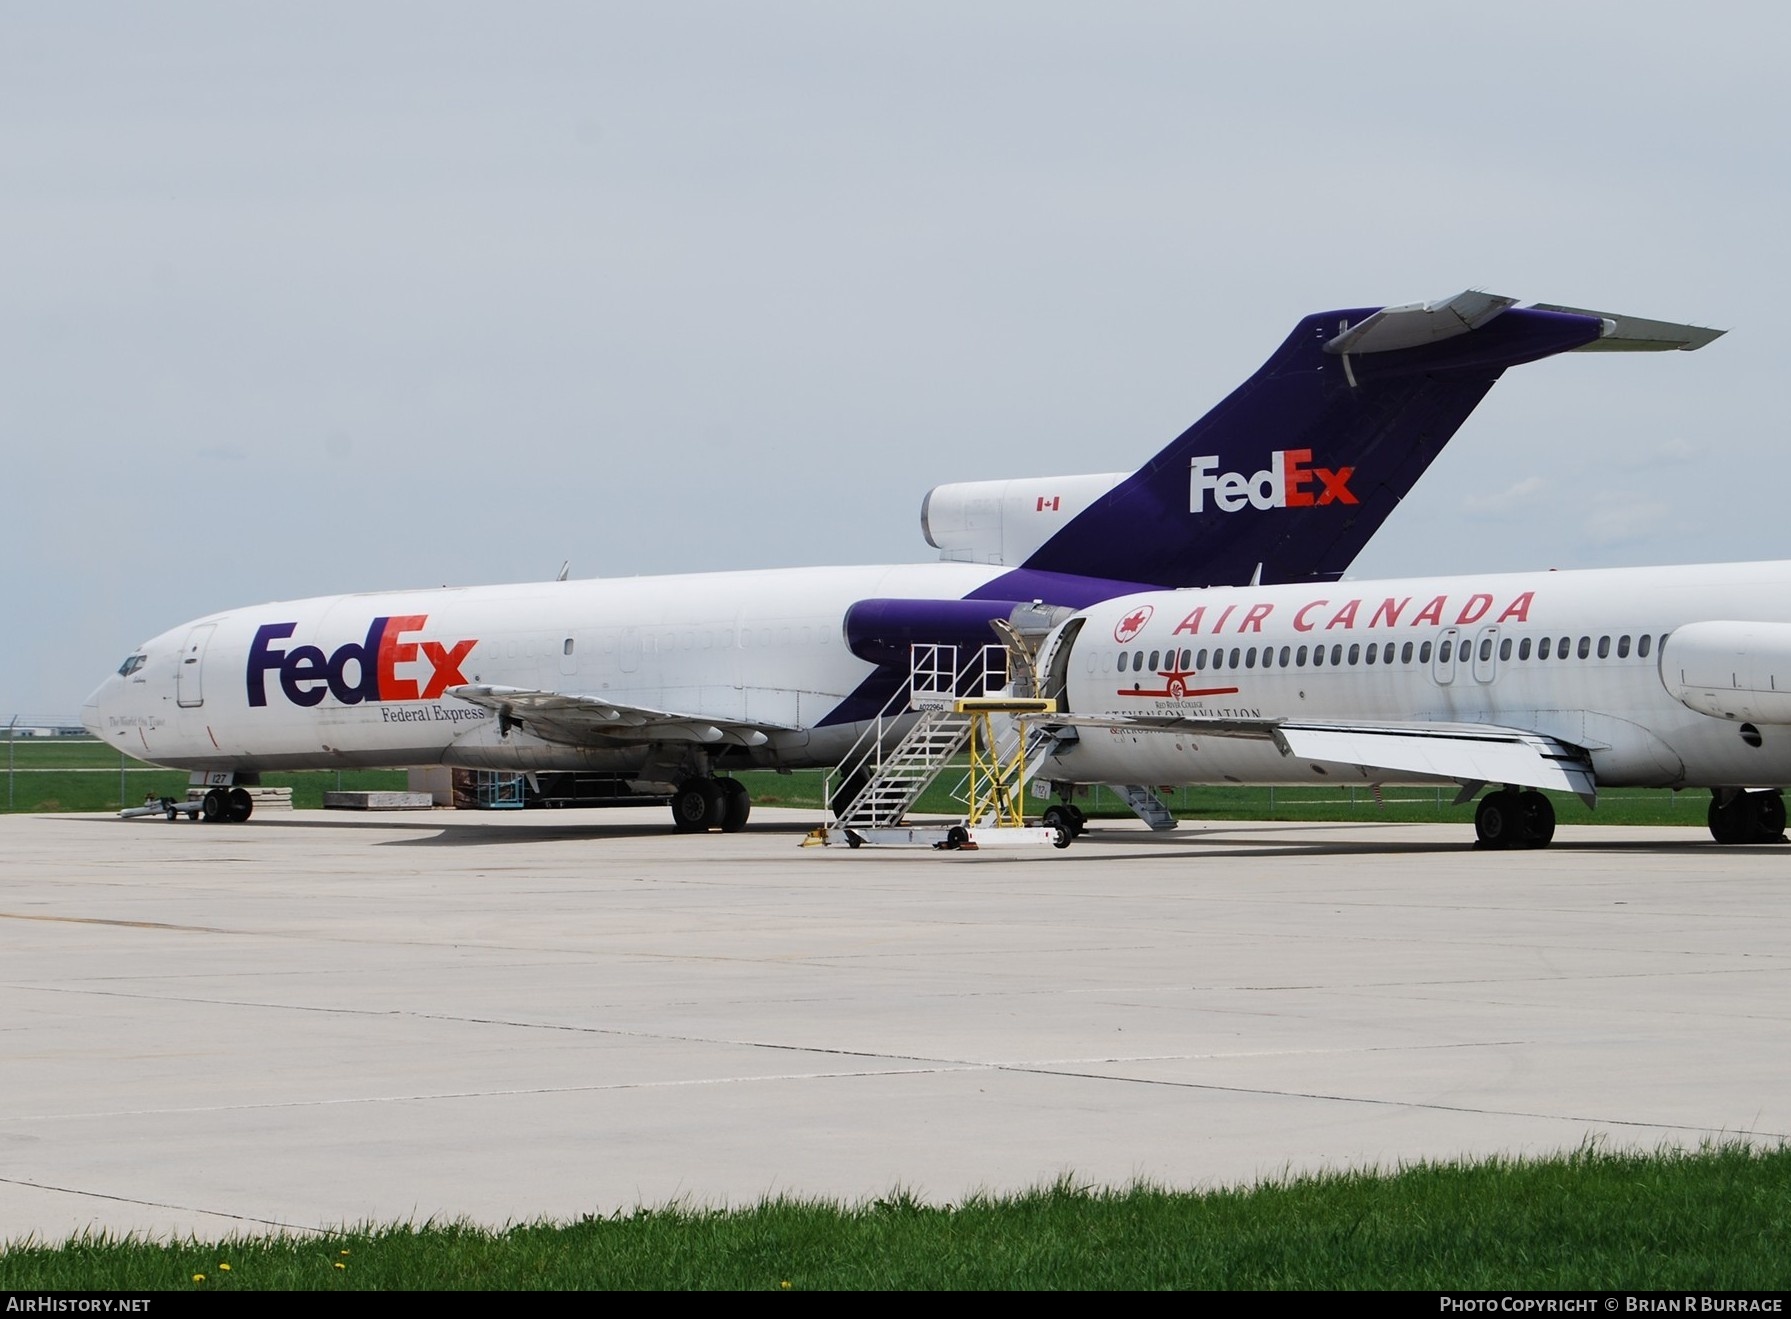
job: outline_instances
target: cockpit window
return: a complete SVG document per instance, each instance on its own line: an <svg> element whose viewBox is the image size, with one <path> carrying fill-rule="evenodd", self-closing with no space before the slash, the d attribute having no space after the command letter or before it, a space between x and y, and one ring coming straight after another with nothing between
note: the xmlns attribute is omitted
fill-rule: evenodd
<svg viewBox="0 0 1791 1319"><path fill-rule="evenodd" d="M130 656L123 662L118 670L119 677L127 677L139 670L146 662L148 656L138 653Z"/></svg>

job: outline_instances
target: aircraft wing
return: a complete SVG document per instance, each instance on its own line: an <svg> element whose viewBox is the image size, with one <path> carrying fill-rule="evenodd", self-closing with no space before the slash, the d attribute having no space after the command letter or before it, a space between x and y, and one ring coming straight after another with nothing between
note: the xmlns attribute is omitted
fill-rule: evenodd
<svg viewBox="0 0 1791 1319"><path fill-rule="evenodd" d="M1208 719L1149 716L1071 716L1050 719L1049 723L1116 728L1158 729L1271 740L1288 756L1461 781L1466 784L1500 783L1573 792L1591 805L1597 790L1590 761L1582 749L1531 731L1490 725L1433 723L1309 722L1223 718Z"/></svg>
<svg viewBox="0 0 1791 1319"><path fill-rule="evenodd" d="M767 742L769 732L790 730L790 726L762 721L739 721L620 703L596 696L477 684L449 687L447 694L497 713L503 731L516 726L548 741L587 746L597 736L623 741L671 741L758 746Z"/></svg>

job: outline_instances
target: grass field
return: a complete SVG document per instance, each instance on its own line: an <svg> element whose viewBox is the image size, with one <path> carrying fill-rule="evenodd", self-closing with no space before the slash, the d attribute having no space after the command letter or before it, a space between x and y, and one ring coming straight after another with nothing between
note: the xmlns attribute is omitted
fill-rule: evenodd
<svg viewBox="0 0 1791 1319"><path fill-rule="evenodd" d="M123 805L138 806L147 794L185 798L188 774L146 766L97 741L71 738L22 738L12 742L0 737L0 808L15 813L118 811ZM292 787L295 809L320 809L326 790L403 790L407 779L403 771L363 771L264 774L264 785Z"/></svg>
<svg viewBox="0 0 1791 1319"><path fill-rule="evenodd" d="M0 746L0 809L19 813L112 811L141 803L146 794L185 797L187 774L143 765L98 742L81 739L23 738ZM1453 806L1451 788L1387 788L1378 802L1368 788L1253 788L1224 786L1181 788L1162 794L1174 813L1182 819L1349 820L1396 822L1454 822L1472 828L1473 805ZM1568 794L1551 794L1560 824L1705 825L1708 793L1632 790L1603 794L1595 811ZM407 785L404 771L358 770L264 775L265 785L292 787L295 809L320 809L324 792L334 790L401 790ZM782 775L765 770L738 774L758 804L822 810L822 773L814 770ZM920 813L959 814L963 808L950 795L961 774L947 774L923 796L917 808ZM1096 818L1131 818L1126 804L1109 790L1097 788L1078 803ZM1030 798L1029 810L1040 810L1048 803Z"/></svg>
<svg viewBox="0 0 1791 1319"><path fill-rule="evenodd" d="M489 1232L466 1225L401 1225L327 1233L155 1244L93 1237L53 1246L18 1242L0 1251L0 1290L186 1291L479 1289L852 1290L879 1289L1283 1289L1780 1291L1791 1285L1791 1149L1758 1150L1737 1143L1692 1153L1622 1154L1590 1147L1550 1160L1417 1165L1392 1174L1357 1172L1296 1178L1235 1190L1183 1194L1145 1186L1102 1192L1064 1182L1026 1194L932 1207L899 1192L861 1206L782 1200L728 1213L669 1208Z"/></svg>

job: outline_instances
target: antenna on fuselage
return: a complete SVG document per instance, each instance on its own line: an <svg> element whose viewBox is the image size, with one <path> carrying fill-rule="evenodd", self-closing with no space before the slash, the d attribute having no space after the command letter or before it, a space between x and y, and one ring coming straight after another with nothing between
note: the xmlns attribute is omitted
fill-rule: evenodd
<svg viewBox="0 0 1791 1319"><path fill-rule="evenodd" d="M569 578L570 560L568 559L563 562L555 579L558 582L564 582Z"/></svg>

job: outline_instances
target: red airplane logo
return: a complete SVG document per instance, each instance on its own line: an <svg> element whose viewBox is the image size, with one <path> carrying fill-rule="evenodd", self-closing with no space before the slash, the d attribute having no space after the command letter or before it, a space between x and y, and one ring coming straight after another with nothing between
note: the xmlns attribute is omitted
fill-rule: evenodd
<svg viewBox="0 0 1791 1319"><path fill-rule="evenodd" d="M1173 699L1195 698L1216 695L1237 694L1238 687L1204 688L1191 687L1188 681L1197 675L1195 670L1178 666L1175 662L1178 657L1174 651L1166 657L1169 667L1156 673L1166 681L1162 689L1145 689L1139 684L1128 690L1118 690L1116 695L1163 697Z"/></svg>

